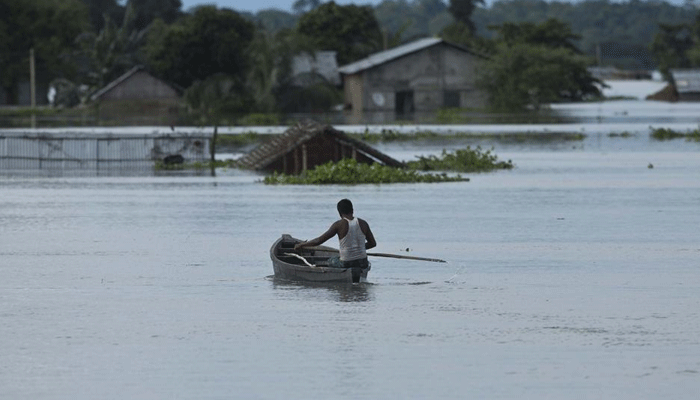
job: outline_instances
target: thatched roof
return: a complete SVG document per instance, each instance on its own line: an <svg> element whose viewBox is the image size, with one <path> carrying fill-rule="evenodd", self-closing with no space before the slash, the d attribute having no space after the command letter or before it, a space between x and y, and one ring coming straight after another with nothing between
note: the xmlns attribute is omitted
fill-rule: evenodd
<svg viewBox="0 0 700 400"><path fill-rule="evenodd" d="M298 123L283 133L260 145L238 161L239 167L257 170L265 170L272 164L311 140L323 135L344 146L348 146L358 153L381 164L397 167L403 167L403 163L375 149L361 141L355 139L329 125L325 125L309 120ZM327 157L327 161L335 161L332 154L322 154Z"/></svg>

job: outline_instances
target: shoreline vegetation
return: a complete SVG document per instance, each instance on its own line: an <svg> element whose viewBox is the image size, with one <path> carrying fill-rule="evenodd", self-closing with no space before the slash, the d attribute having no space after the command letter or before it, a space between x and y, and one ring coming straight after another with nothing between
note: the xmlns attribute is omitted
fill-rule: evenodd
<svg viewBox="0 0 700 400"><path fill-rule="evenodd" d="M691 131L683 132L674 131L674 130L666 128L657 128L652 130L652 132L650 135L653 139L661 141L671 140L685 138L688 142L692 141L696 142L700 142L700 128Z"/></svg>

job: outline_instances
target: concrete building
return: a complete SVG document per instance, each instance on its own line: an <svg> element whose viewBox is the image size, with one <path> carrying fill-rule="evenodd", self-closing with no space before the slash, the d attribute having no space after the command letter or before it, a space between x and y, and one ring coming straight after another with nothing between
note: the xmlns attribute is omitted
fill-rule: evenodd
<svg viewBox="0 0 700 400"><path fill-rule="evenodd" d="M176 123L178 114L181 104L181 90L155 77L149 73L141 66L136 66L92 95L91 100L98 103L98 117L103 124L114 125L150 124L155 125L172 125Z"/></svg>
<svg viewBox="0 0 700 400"><path fill-rule="evenodd" d="M371 122L390 122L396 119L410 119L421 114L432 113L441 108L480 108L486 105L486 94L476 88L475 84L478 65L485 57L466 48L437 38L426 38L371 55L366 58L339 68L343 81L346 108L350 108L353 119Z"/></svg>

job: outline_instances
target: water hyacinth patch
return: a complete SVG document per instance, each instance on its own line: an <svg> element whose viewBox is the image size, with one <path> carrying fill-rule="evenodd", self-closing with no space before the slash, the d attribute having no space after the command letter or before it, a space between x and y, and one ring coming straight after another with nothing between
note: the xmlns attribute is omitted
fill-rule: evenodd
<svg viewBox="0 0 700 400"><path fill-rule="evenodd" d="M492 154L491 150L483 150L479 147L473 149L469 146L465 149L459 149L453 152L448 152L444 149L441 156L419 156L418 160L407 162L409 168L425 171L435 171L480 172L484 172L499 169L512 169L514 166L511 160L505 161L499 161L496 155Z"/></svg>
<svg viewBox="0 0 700 400"><path fill-rule="evenodd" d="M696 129L692 131L685 133L675 131L671 129L665 128L658 128L653 130L650 136L654 139L659 141L670 140L681 138L686 138L687 141L693 141L700 142L700 129Z"/></svg>
<svg viewBox="0 0 700 400"><path fill-rule="evenodd" d="M403 169L381 165L377 163L371 165L357 162L353 159L344 159L336 163L329 162L299 175L291 175L274 173L263 180L265 184L379 184L398 183L415 183L420 182L425 183L468 181L470 180L459 175L451 176L445 173L439 174L429 174L410 169Z"/></svg>

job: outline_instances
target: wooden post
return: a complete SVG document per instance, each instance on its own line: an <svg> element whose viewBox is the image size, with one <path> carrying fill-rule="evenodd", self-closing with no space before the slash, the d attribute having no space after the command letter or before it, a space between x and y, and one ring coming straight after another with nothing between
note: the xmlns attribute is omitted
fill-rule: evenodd
<svg viewBox="0 0 700 400"><path fill-rule="evenodd" d="M210 146L210 160L211 176L215 176L215 161L216 147L216 143L218 135L218 125L215 125L213 134Z"/></svg>
<svg viewBox="0 0 700 400"><path fill-rule="evenodd" d="M308 162L307 147L304 143L304 145L302 145L302 172L306 171L308 167Z"/></svg>
<svg viewBox="0 0 700 400"><path fill-rule="evenodd" d="M34 50L32 47L30 50L30 91L31 107L32 111L31 116L31 127L32 129L36 128L36 117L35 112L36 102L36 98L35 67L35 61Z"/></svg>
<svg viewBox="0 0 700 400"><path fill-rule="evenodd" d="M298 148L294 148L293 152L294 154L294 170L293 174L295 174L295 175L300 173L300 169L299 150Z"/></svg>

